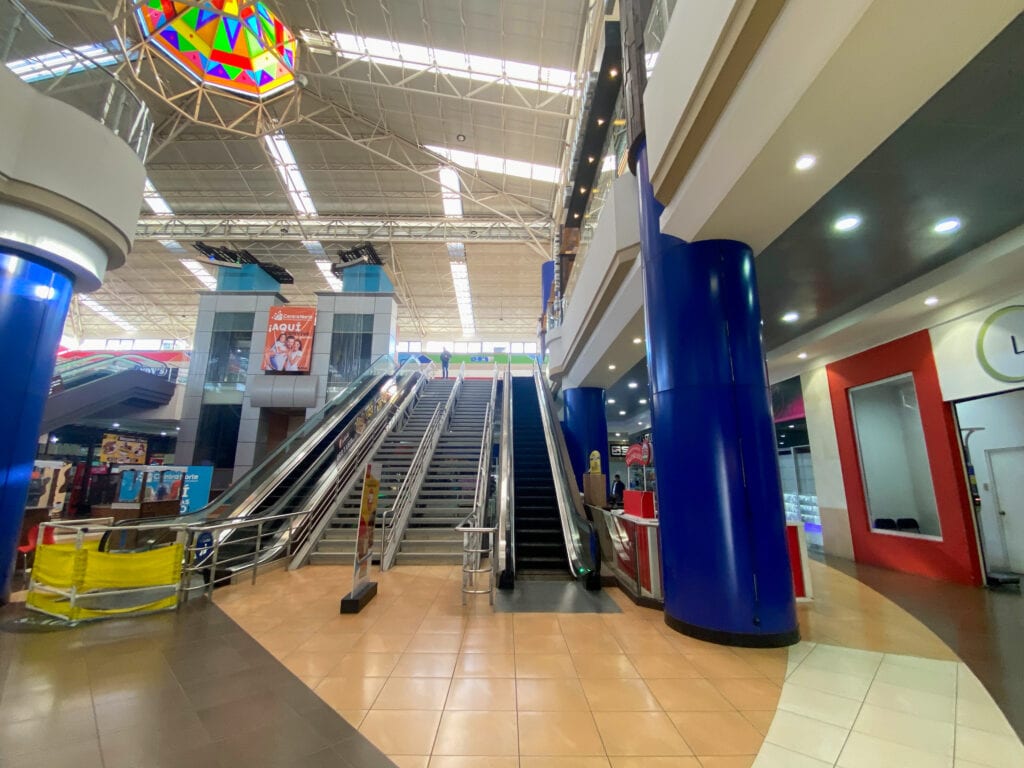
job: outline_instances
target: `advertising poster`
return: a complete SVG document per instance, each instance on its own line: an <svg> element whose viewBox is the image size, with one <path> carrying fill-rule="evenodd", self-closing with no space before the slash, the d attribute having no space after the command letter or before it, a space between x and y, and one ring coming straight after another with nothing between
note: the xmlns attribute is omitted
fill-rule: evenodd
<svg viewBox="0 0 1024 768"><path fill-rule="evenodd" d="M315 307L278 306L271 309L269 315L262 369L266 371L279 372L309 372L315 327L316 311Z"/></svg>
<svg viewBox="0 0 1024 768"><path fill-rule="evenodd" d="M148 472L144 488L144 501L162 501L176 499L180 496L182 489L183 472L176 470L168 469Z"/></svg>
<svg viewBox="0 0 1024 768"><path fill-rule="evenodd" d="M121 474L117 499L117 503L140 503L144 481L144 472L140 470L134 470L130 469L119 473Z"/></svg>
<svg viewBox="0 0 1024 768"><path fill-rule="evenodd" d="M99 461L104 464L145 464L148 443L145 439L130 438L110 433L105 433L102 439Z"/></svg>
<svg viewBox="0 0 1024 768"><path fill-rule="evenodd" d="M357 534L357 543L355 555L353 585L352 594L357 594L362 583L367 580L372 553L378 497L380 485L379 470L375 474L372 464L367 464L364 477Z"/></svg>
<svg viewBox="0 0 1024 768"><path fill-rule="evenodd" d="M181 496L181 501L179 509L180 514L187 514L198 510L208 503L212 485L213 471L213 466L189 466L185 472L183 478Z"/></svg>

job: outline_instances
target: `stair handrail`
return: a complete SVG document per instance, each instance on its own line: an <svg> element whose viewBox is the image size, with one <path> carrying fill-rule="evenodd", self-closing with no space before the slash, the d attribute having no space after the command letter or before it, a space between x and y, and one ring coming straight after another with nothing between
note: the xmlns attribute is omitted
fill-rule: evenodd
<svg viewBox="0 0 1024 768"><path fill-rule="evenodd" d="M495 365L490 393L484 417L484 422L479 455L476 488L473 507L473 518L476 526L482 526L484 517L483 513L488 495L492 449L494 440L493 431L493 421L497 386L498 374L497 366Z"/></svg>
<svg viewBox="0 0 1024 768"><path fill-rule="evenodd" d="M571 517L589 525L571 463L563 432L555 417L555 405L549 389L545 384L539 364L534 360L533 375L545 437L545 442L551 466L559 512L559 517L570 567L574 576L578 578L595 570L585 563L580 551L583 543L577 539L578 533Z"/></svg>
<svg viewBox="0 0 1024 768"><path fill-rule="evenodd" d="M499 574L508 574L507 578L514 578L515 566L514 551L514 518L513 511L515 502L514 485L514 454L512 436L512 384L511 359L510 357L504 373L503 386L503 405L499 454L498 507L497 552L497 566Z"/></svg>
<svg viewBox="0 0 1024 768"><path fill-rule="evenodd" d="M425 365L420 368L423 375L418 378L411 392L397 405L393 402L388 406L395 411L386 420L386 425L382 430L366 429L349 451L349 458L334 467L340 473L343 468L351 470L344 473L344 477L325 478L325 482L320 485L321 489L330 489L332 493L328 495L326 491L320 491L317 498L329 500L320 505L319 518L288 565L288 570L294 570L305 564L333 518L336 510L362 476L361 470L368 458L373 456L387 437L397 428L413 405L418 401L423 388L429 380L428 374L433 366ZM379 425L384 422L383 416L379 421L375 419L374 423ZM387 417L387 409L383 415Z"/></svg>
<svg viewBox="0 0 1024 768"><path fill-rule="evenodd" d="M444 406L438 403L412 460L408 471L397 493L391 508L384 511L381 520L382 542L380 570L388 570L393 566L399 546L406 530L413 506L423 484L432 458L440 438L450 422L454 408L460 393L465 372L465 363L463 363Z"/></svg>

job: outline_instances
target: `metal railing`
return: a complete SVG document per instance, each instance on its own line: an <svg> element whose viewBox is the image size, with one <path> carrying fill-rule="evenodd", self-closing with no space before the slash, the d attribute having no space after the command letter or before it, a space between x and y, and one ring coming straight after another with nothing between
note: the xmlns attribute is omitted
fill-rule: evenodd
<svg viewBox="0 0 1024 768"><path fill-rule="evenodd" d="M501 432L499 450L498 485L497 556L499 572L503 581L513 582L515 575L514 538L514 516L513 512L515 504L514 481L514 452L512 436L512 422L513 410L511 362L510 360L504 373L503 383Z"/></svg>
<svg viewBox="0 0 1024 768"><path fill-rule="evenodd" d="M407 528L413 505L422 486L434 452L442 434L448 428L456 402L460 394L465 372L465 363L463 363L443 409L440 403L436 406L428 426L413 458L405 478L397 493L391 508L383 513L381 521L382 530L381 569L386 571L393 566L402 539Z"/></svg>
<svg viewBox="0 0 1024 768"><path fill-rule="evenodd" d="M124 62L124 52L117 40L74 47L59 41L43 23L18 0L0 0L0 61L16 75L42 93L77 109L95 119L127 144L145 162L153 130L153 121L147 106L111 68Z"/></svg>

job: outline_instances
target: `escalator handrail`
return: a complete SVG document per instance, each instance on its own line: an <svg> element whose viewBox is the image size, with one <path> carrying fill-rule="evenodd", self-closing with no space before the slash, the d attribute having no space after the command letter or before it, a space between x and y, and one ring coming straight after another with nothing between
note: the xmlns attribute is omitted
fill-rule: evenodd
<svg viewBox="0 0 1024 768"><path fill-rule="evenodd" d="M549 389L545 384L539 365L534 360L533 375L539 406L558 504L559 516L571 572L577 578L593 571L587 564L579 551L584 542L579 541L575 525L591 525L587 519L563 434L555 415L555 405Z"/></svg>
<svg viewBox="0 0 1024 768"><path fill-rule="evenodd" d="M498 505L498 547L499 573L506 573L513 578L515 570L514 545L514 516L513 511L515 502L514 483L514 452L512 436L512 411L513 407L511 362L510 358L504 372L503 389L503 405L499 454Z"/></svg>
<svg viewBox="0 0 1024 768"><path fill-rule="evenodd" d="M348 453L355 465L338 468L338 474L348 469L349 477L337 491L332 501L325 506L321 517L312 527L299 549L293 557L288 569L295 570L306 562L333 518L337 508L343 501L362 475L358 470L365 464L365 459L373 456L388 435L392 433L403 419L412 405L418 400L421 390L428 380L427 371L432 367L429 363L421 368L421 375L417 380L411 392L395 406L393 414L382 413L381 418L386 418L386 426L381 430L368 428L353 445ZM372 442L367 450L362 449Z"/></svg>

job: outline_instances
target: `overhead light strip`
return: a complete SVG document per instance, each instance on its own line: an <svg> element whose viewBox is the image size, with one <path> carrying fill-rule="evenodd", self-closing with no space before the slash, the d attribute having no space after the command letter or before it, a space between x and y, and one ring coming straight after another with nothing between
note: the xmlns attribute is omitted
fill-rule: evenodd
<svg viewBox="0 0 1024 768"><path fill-rule="evenodd" d="M84 305L105 319L121 328L127 332L134 332L138 330L137 327L119 317L119 316L96 301L86 296L79 295L79 303Z"/></svg>
<svg viewBox="0 0 1024 768"><path fill-rule="evenodd" d="M343 288L343 282L336 277L331 271L332 263L328 260L317 260L315 263L330 288L335 292L342 292Z"/></svg>
<svg viewBox="0 0 1024 768"><path fill-rule="evenodd" d="M217 286L217 280L204 266L194 259L180 259L180 261L186 269L209 290L216 290Z"/></svg>
<svg viewBox="0 0 1024 768"><path fill-rule="evenodd" d="M300 216L316 217L318 213L313 203L310 195L289 144L283 133L280 131L263 136L265 145L273 163L285 187L295 213Z"/></svg>
<svg viewBox="0 0 1024 768"><path fill-rule="evenodd" d="M71 49L62 49L45 54L7 62L7 67L22 80L29 83L60 77L69 74L99 67L111 67L123 61L117 41L111 41L107 43L98 43L81 46Z"/></svg>
<svg viewBox="0 0 1024 768"><path fill-rule="evenodd" d="M460 320L464 336L471 336L475 334L475 324L468 272L468 267L465 261L450 261L450 266Z"/></svg>
<svg viewBox="0 0 1024 768"><path fill-rule="evenodd" d="M465 168L494 173L548 183L560 183L561 173L559 168L537 164L432 145L425 145L426 149L439 155L457 165Z"/></svg>
<svg viewBox="0 0 1024 768"><path fill-rule="evenodd" d="M314 52L321 52L330 45L330 52L342 58L415 71L433 71L446 76L466 79L478 82L501 84L523 89L570 95L575 85L574 73L566 70L466 53L338 32L329 37L319 32L306 30L299 34Z"/></svg>
<svg viewBox="0 0 1024 768"><path fill-rule="evenodd" d="M143 199L145 203L154 214L159 215L172 216L173 212L169 205L157 191L148 177L145 182Z"/></svg>

